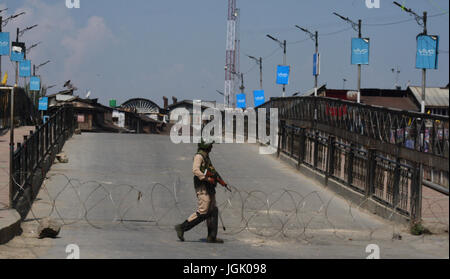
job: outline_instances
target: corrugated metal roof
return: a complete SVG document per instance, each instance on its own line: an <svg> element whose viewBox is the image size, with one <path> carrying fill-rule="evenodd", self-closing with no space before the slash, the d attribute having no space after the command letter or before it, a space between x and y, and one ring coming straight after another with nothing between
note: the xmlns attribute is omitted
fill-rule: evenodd
<svg viewBox="0 0 450 279"><path fill-rule="evenodd" d="M425 95L426 99L425 101L425 105L429 107L449 107L449 89L447 88L436 88L438 87L433 88L429 87L431 88L426 88ZM421 103L422 97L422 88L418 86L410 86L409 88L418 102Z"/></svg>
<svg viewBox="0 0 450 279"><path fill-rule="evenodd" d="M419 111L420 109L415 105L413 100L411 98L405 97L393 97L371 96L361 96L361 102L365 104L385 107L398 109L410 111Z"/></svg>

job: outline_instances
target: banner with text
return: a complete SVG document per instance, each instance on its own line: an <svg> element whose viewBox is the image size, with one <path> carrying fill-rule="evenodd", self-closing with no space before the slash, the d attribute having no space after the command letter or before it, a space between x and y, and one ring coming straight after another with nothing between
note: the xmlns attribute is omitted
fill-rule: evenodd
<svg viewBox="0 0 450 279"><path fill-rule="evenodd" d="M10 52L10 33L6 32L0 32L0 55L3 56L9 56Z"/></svg>
<svg viewBox="0 0 450 279"><path fill-rule="evenodd" d="M277 78L276 83L278 84L285 85L289 84L289 78L290 70L290 66L282 65L278 65L277 68Z"/></svg>
<svg viewBox="0 0 450 279"><path fill-rule="evenodd" d="M370 39L368 38L352 38L351 46L352 50L351 57L351 64L356 65L368 65L369 63L370 43Z"/></svg>
<svg viewBox="0 0 450 279"><path fill-rule="evenodd" d="M31 61L29 60L24 60L19 63L19 76L22 77L30 77L31 75Z"/></svg>
<svg viewBox="0 0 450 279"><path fill-rule="evenodd" d="M254 107L257 107L265 103L265 99L264 90L256 90L253 92L254 96Z"/></svg>
<svg viewBox="0 0 450 279"><path fill-rule="evenodd" d="M439 40L439 36L419 35L417 38L416 69L438 69L438 60Z"/></svg>
<svg viewBox="0 0 450 279"><path fill-rule="evenodd" d="M240 108L245 109L246 107L246 95L243 93L239 94L237 94L236 97L237 108Z"/></svg>
<svg viewBox="0 0 450 279"><path fill-rule="evenodd" d="M40 78L35 76L34 76L30 78L30 90L33 91L40 91L41 87L40 89Z"/></svg>

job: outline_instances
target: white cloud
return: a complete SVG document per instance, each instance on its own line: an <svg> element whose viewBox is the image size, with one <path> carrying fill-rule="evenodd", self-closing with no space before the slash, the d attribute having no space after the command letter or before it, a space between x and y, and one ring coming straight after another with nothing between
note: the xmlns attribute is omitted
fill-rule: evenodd
<svg viewBox="0 0 450 279"><path fill-rule="evenodd" d="M83 64L90 61L95 54L101 52L108 42L114 40L114 38L104 19L98 16L92 16L84 23L76 22L72 10L66 8L65 1L60 1L50 4L46 3L42 0L26 0L25 3L14 11L8 10L8 15L24 12L27 13L9 22L8 27L3 30L11 33L11 40L15 40L17 26L21 29L37 24L39 26L25 33L21 39L29 46L40 41L42 44L30 51L28 59L31 59L33 64L38 64L51 59L51 63L43 69L48 79L52 79L52 83L60 83L67 79L71 79L75 75L80 78L84 72ZM14 73L11 63L3 62L5 66L9 67L8 72ZM79 79L78 83L84 82Z"/></svg>
<svg viewBox="0 0 450 279"><path fill-rule="evenodd" d="M64 63L65 73L69 75L74 73L82 64L87 59L93 56L97 53L102 52L107 45L108 42L113 40L113 35L106 25L104 19L97 16L93 16L88 21L85 27L76 31L72 34L66 35L62 38L61 44L68 52L68 56Z"/></svg>

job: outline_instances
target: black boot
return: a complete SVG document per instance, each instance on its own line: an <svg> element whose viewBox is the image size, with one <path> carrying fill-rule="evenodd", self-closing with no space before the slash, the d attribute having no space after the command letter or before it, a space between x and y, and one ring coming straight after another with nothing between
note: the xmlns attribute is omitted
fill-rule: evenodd
<svg viewBox="0 0 450 279"><path fill-rule="evenodd" d="M180 241L184 241L184 232L191 230L194 227L204 221L207 217L207 215L202 215L197 213L197 218L190 222L186 220L181 224L175 226L175 229L177 233L177 235L180 240Z"/></svg>
<svg viewBox="0 0 450 279"><path fill-rule="evenodd" d="M177 233L177 235L180 240L180 241L184 241L185 239L184 240L184 235L185 229L183 229L187 226L188 222L187 220L185 221L181 224L176 225L175 228L175 229Z"/></svg>
<svg viewBox="0 0 450 279"><path fill-rule="evenodd" d="M221 239L217 238L218 228L218 209L216 206L211 212L209 218L208 216L207 222L208 232L207 243L223 243L225 242Z"/></svg>

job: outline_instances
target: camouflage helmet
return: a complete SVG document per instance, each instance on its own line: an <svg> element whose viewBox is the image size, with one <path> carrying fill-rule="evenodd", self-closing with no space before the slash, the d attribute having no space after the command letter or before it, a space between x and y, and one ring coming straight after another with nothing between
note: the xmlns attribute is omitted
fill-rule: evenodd
<svg viewBox="0 0 450 279"><path fill-rule="evenodd" d="M214 141L210 142L205 142L203 138L202 137L201 142L198 143L198 149L201 150L207 150L207 151L211 150L214 143L215 143Z"/></svg>

